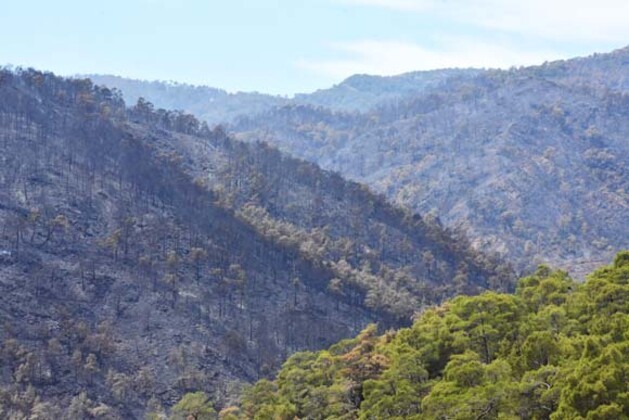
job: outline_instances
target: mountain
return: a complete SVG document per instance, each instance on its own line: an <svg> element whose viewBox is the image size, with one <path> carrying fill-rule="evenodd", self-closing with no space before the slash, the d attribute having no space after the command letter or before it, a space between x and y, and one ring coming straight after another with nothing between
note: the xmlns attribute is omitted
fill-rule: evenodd
<svg viewBox="0 0 629 420"><path fill-rule="evenodd" d="M392 205L363 186L309 163L285 155L263 143L246 144L230 138L219 126L212 130L187 113L157 109L144 99L128 109L118 91L95 86L88 79L65 79L30 69L1 70L0 75L0 296L0 416L6 418L142 418L146 412L173 405L186 391L203 390L220 406L228 404L243 384L273 373L287 356L298 350L324 348L375 321L386 328L408 325L416 311L458 293L477 293L489 288L504 290L512 289L513 270L496 258L478 252L433 220Z"/></svg>
<svg viewBox="0 0 629 420"><path fill-rule="evenodd" d="M372 324L353 339L341 341L327 350L294 354L284 365L274 381L262 380L244 393L240 406L223 410L220 418L233 420L254 418L430 419L524 418L529 419L574 419L578 418L623 419L629 417L627 378L629 371L629 251L618 253L613 264L594 271L583 284L575 283L563 272L540 267L535 274L520 280L516 294L512 295L490 292L474 297L458 297L421 314L410 328L379 334Z"/></svg>
<svg viewBox="0 0 629 420"><path fill-rule="evenodd" d="M216 124L228 122L243 114L254 115L289 102L286 98L258 93L229 93L221 89L204 86L196 86L173 82L145 81L131 79L109 75L87 75L85 77L90 78L95 84L117 89L123 92L125 101L129 104L134 104L142 97L160 108L186 111L211 124Z"/></svg>
<svg viewBox="0 0 629 420"><path fill-rule="evenodd" d="M629 63L629 46L604 54L596 53L591 56L553 62L540 66L530 68L529 70L538 76L562 84L589 87L604 91L629 92L629 75L626 70Z"/></svg>
<svg viewBox="0 0 629 420"><path fill-rule="evenodd" d="M395 76L387 76L355 75L348 78L339 84L328 89L324 89L308 94L297 94L291 104L305 104L322 107L336 111L344 111L348 112L357 111L364 112L384 104L397 101L420 94L427 90L438 88L448 81L470 78L482 72L481 70L473 69L444 69L438 70L412 72Z"/></svg>
<svg viewBox="0 0 629 420"><path fill-rule="evenodd" d="M444 225L467 234L477 249L497 252L524 270L538 263L546 263L565 268L578 277L629 245L628 157L629 153L629 47L611 53L504 71L490 70L471 77L453 77L410 98L382 105L365 113L336 112L318 107L290 104L253 117L239 119L230 129L245 141L265 141L285 151L367 184L393 201L426 215L436 214Z"/></svg>
<svg viewBox="0 0 629 420"><path fill-rule="evenodd" d="M266 142L300 158L309 160L351 179L365 183L394 202L433 218L436 214L446 227L469 237L476 249L498 253L516 263L520 270L532 269L537 263L549 263L566 269L579 278L627 245L628 230L624 221L628 216L627 177L627 98L629 86L629 47L617 51L505 71L487 70L445 70L411 73L390 77L355 75L333 87L308 94L298 94L292 99L261 99L265 105L252 109L245 106L228 115L220 115L220 102L209 117L203 98L192 101L204 105L194 109L185 90L174 89L172 99L162 105L191 111L211 122L231 122L229 128L240 140ZM148 83L118 80L110 83L135 96L144 96L161 104Z"/></svg>
<svg viewBox="0 0 629 420"><path fill-rule="evenodd" d="M181 110L194 115L212 125L232 122L242 116L254 116L277 107L291 104L296 105L309 105L347 112L365 111L382 104L409 97L429 89L441 86L446 80L468 78L479 73L478 70L445 69L432 71L416 72L396 76L386 77L363 75L352 76L341 83L328 89L324 89L308 94L297 94L293 99L257 93L229 93L220 89L204 86L196 86L173 82L145 81L109 75L87 75L95 84L117 89L121 91L127 103L134 104L141 97L160 108Z"/></svg>

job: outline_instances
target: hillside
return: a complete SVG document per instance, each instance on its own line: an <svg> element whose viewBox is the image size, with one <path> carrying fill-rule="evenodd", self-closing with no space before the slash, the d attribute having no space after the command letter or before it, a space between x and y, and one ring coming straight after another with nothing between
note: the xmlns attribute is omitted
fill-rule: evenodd
<svg viewBox="0 0 629 420"><path fill-rule="evenodd" d="M0 243L0 415L5 418L142 418L146 409L170 406L189 390L204 390L219 405L226 405L242 384L273 373L284 359L297 350L323 348L364 328L370 321L393 327L408 325L415 311L457 293L476 293L488 288L511 289L512 269L494 258L477 252L432 221L395 206L361 186L313 164L290 158L264 144L244 144L230 138L219 128L211 130L189 114L155 109L145 100L128 110L117 91L96 87L88 80L64 79L30 69L0 72Z"/></svg>
<svg viewBox="0 0 629 420"><path fill-rule="evenodd" d="M532 269L537 263L548 263L565 268L579 278L627 245L628 230L623 220L629 217L629 199L627 195L627 98L629 86L629 47L613 52L506 71L446 70L410 73L392 77L356 75L331 88L281 101L260 98L265 105L253 108L241 106L236 113L220 116L221 101L212 110L219 118L206 115L207 102L181 87L172 87L172 96L164 102L154 85L134 81L102 79L103 84L112 83L135 98L142 95L161 105L190 110L211 123L232 121L229 129L244 141L264 141L284 151L368 185L392 201L439 220L448 228L468 236L476 249L498 253L517 264L520 270ZM194 109L189 98L206 105Z"/></svg>
<svg viewBox="0 0 629 420"><path fill-rule="evenodd" d="M629 139L629 48L610 53L506 71L486 71L473 77L448 79L438 86L408 99L385 105L363 114L343 113L300 105L292 105L274 109L257 117L242 118L231 128L242 140L269 142L283 150L369 185L392 200L427 215L437 215L445 226L467 233L476 248L500 253L523 269L544 262L567 269L578 277L628 245L629 229L625 221L629 218L628 173Z"/></svg>
<svg viewBox="0 0 629 420"><path fill-rule="evenodd" d="M563 272L540 267L534 275L521 279L514 295L489 292L473 297L459 297L423 312L410 328L378 334L375 326L368 327L355 338L339 342L327 350L294 354L284 365L274 381L262 380L246 391L239 406L223 410L221 418L231 420L257 418L291 419L295 418L392 419L578 419L629 419L629 251L616 255L615 262L592 273L583 284L575 283Z"/></svg>

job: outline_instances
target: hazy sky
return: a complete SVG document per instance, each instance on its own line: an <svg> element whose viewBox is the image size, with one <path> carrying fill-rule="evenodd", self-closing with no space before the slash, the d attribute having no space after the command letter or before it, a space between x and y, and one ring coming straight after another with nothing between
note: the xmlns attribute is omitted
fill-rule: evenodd
<svg viewBox="0 0 629 420"><path fill-rule="evenodd" d="M629 44L629 0L334 0L46 0L0 0L0 63L37 67L62 74L107 73L143 79L173 80L237 90L287 94L310 91L331 85L354 73L389 74L446 67L502 67L541 63L546 60L609 51Z"/></svg>

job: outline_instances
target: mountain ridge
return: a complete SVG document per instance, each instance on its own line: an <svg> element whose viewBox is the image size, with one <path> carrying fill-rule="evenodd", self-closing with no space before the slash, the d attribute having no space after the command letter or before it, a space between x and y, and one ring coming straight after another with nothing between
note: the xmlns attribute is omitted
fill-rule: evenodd
<svg viewBox="0 0 629 420"><path fill-rule="evenodd" d="M546 262L568 269L579 278L624 245L622 225L615 229L621 234L606 232L602 223L584 215L583 205L592 210L612 205L617 213L603 211L598 220L611 219L618 226L619 217L626 211L626 176L621 167L627 152L619 138L625 129L622 120L613 115L622 114L624 97L629 89L628 46L606 53L505 70L456 70L450 78L444 71L411 73L389 77L355 75L336 85L263 110L236 116L228 126L239 139L268 142L287 152L337 171L354 180L366 183L395 202L432 216L438 215L448 228L466 231L477 248L510 255L521 262L520 267L530 269L537 263ZM506 200L506 189L517 198L532 194L531 181L556 201L552 213L568 213L549 220L544 212L527 205L527 215ZM404 94L405 81L389 97L385 89L387 82L437 74L438 82L416 87L408 95ZM464 161L437 169L436 158L448 163L451 150L459 151L469 137L477 149L463 149L477 160L475 170ZM559 193L559 199L555 199L558 184L551 188L545 181L561 176L565 185L569 178L577 178L585 186L579 191ZM492 215L489 209L471 211L486 201L494 200L493 194L498 192L502 215ZM463 184L475 185L485 178L489 180L484 197L478 197ZM348 96L357 104L365 98L371 104L361 113L344 103ZM527 168L525 174L509 175L508 161ZM382 97L370 97L372 85L386 94ZM449 172L461 172L458 180L450 179ZM576 247L577 242L584 252L569 254ZM571 151L570 138L581 146ZM573 206L576 210L558 210L560 202L564 209ZM505 113L505 103L511 108L510 113ZM465 199L459 201L453 191ZM565 248L560 241L569 241ZM511 186L504 184L509 177ZM532 135L544 140L540 143ZM496 146L487 143L496 140Z"/></svg>
<svg viewBox="0 0 629 420"><path fill-rule="evenodd" d="M469 79L448 81L438 88L393 104L386 104L365 114L337 114L303 106L276 108L259 117L239 119L232 128L241 139L264 139L286 151L340 172L351 179L366 183L396 202L407 205L423 214L437 213L447 227L465 229L478 247L500 252L514 260L545 262L574 270L577 276L589 270L571 263L583 260L602 261L626 245L627 232L621 221L627 210L626 138L628 129L622 116L626 111L628 67L627 48L612 53L509 70L491 70ZM564 240L579 243L580 255L569 255L569 248L560 243ZM555 201L550 212L543 208L546 199ZM582 230L576 226L560 231L579 218ZM597 221L610 220L612 227ZM488 207L482 204L493 201L494 205Z"/></svg>

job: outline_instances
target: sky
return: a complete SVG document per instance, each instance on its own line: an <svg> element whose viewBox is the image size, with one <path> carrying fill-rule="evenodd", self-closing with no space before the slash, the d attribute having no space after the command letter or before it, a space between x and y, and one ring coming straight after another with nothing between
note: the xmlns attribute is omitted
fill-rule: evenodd
<svg viewBox="0 0 629 420"><path fill-rule="evenodd" d="M451 67L507 67L537 64L552 60L609 51L629 45L629 0L241 0L0 0L0 63L48 70L63 75L90 74L111 74L146 80L164 80L217 87L232 91L251 91L287 95L328 87L353 74L391 75L412 71Z"/></svg>

